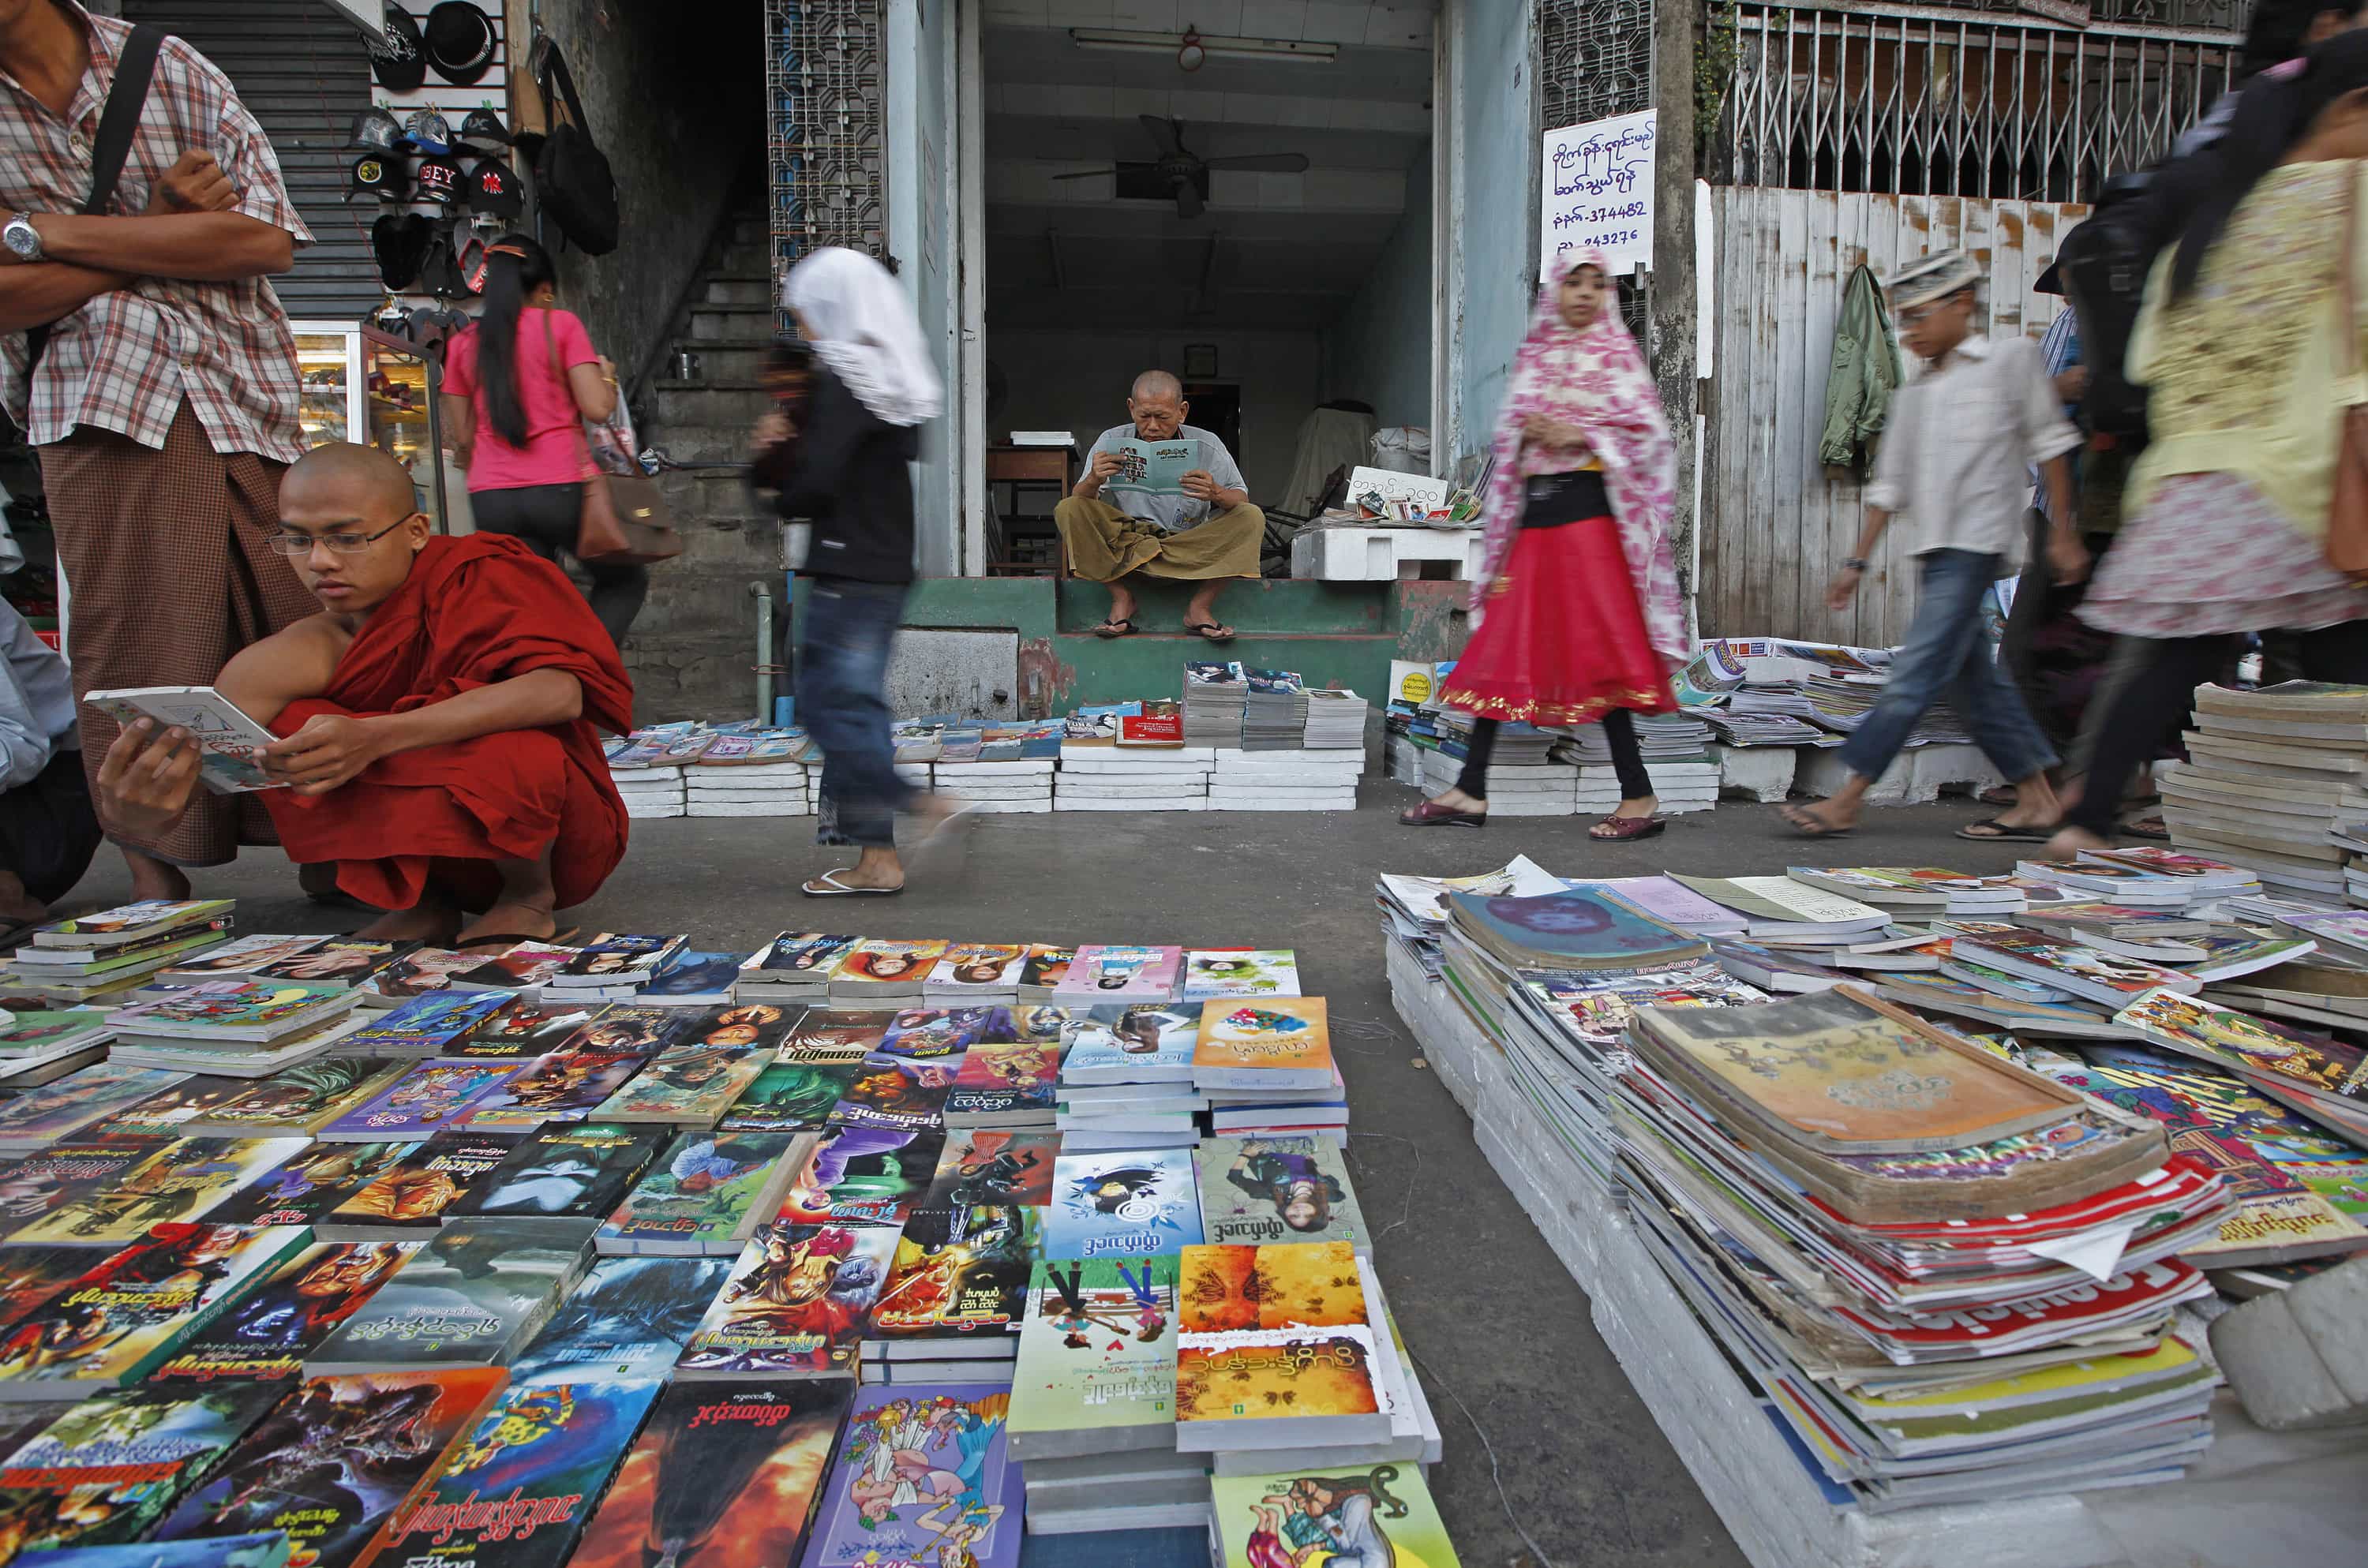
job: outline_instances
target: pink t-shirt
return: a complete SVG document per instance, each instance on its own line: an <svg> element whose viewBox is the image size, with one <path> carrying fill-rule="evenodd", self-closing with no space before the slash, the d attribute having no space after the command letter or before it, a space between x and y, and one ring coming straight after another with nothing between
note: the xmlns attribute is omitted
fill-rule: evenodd
<svg viewBox="0 0 2368 1568"><path fill-rule="evenodd" d="M474 492L578 483L586 477L588 459L580 413L563 372L553 369L553 345L562 369L598 360L584 324L569 311L529 308L520 312L515 365L529 437L525 448L511 446L492 427L477 371L478 327L456 335L447 347L443 392L470 398L475 410L475 443L466 487Z"/></svg>

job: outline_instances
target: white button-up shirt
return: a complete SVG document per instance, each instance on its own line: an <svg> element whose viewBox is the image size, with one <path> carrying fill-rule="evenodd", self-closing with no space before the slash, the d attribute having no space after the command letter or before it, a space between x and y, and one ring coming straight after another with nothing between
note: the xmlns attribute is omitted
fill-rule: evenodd
<svg viewBox="0 0 2368 1568"><path fill-rule="evenodd" d="M2066 418L2047 376L2039 345L2021 335L2000 343L1975 334L1894 397L1866 498L1867 506L1893 513L1906 528L1911 555L1949 549L1998 555L2003 568L2020 562L2025 543L2032 468L2078 449L2082 437Z"/></svg>

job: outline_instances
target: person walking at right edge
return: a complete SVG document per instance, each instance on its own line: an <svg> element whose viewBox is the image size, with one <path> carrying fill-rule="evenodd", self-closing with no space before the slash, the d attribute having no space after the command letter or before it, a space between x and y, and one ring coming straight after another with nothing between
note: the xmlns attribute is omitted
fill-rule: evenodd
<svg viewBox="0 0 2368 1568"><path fill-rule="evenodd" d="M1964 252L1944 250L1907 267L1886 290L1905 346L1925 362L1925 373L1896 395L1881 443L1859 546L1828 587L1827 605L1837 613L1850 607L1873 550L1895 516L1907 516L1920 574L1918 609L1878 701L1840 749L1850 775L1842 790L1820 802L1780 808L1785 820L1804 837L1836 836L1854 829L1867 791L1884 773L1930 707L1945 695L1990 761L2019 791L2012 809L1962 829L1958 836L1977 841L2044 842L2055 830L2061 809L2044 771L2058 761L2009 676L1998 664L1983 608L1991 584L2014 569L2022 546L2032 466L2039 467L2051 501L2045 552L2058 582L2078 582L2089 560L2075 530L2069 456L2081 443L2045 373L2038 345L2021 335L1995 342L1973 330L1982 274Z"/></svg>

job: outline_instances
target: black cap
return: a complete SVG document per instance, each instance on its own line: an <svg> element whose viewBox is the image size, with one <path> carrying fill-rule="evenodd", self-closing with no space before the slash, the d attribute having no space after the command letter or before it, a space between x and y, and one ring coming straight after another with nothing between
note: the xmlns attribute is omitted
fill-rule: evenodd
<svg viewBox="0 0 2368 1568"><path fill-rule="evenodd" d="M372 40L369 45L373 77L380 85L393 93L409 93L425 85L427 62L421 29L412 17L399 6L387 6L383 40Z"/></svg>
<svg viewBox="0 0 2368 1568"><path fill-rule="evenodd" d="M461 144L483 149L505 148L512 144L513 139L498 114L489 108L480 107L468 111L456 139Z"/></svg>
<svg viewBox="0 0 2368 1568"><path fill-rule="evenodd" d="M413 211L382 214L372 226L372 245L382 283L387 290L399 292L410 288L418 278L421 264L435 232L428 217Z"/></svg>
<svg viewBox="0 0 2368 1568"><path fill-rule="evenodd" d="M519 181L508 165L500 160L488 157L477 163L470 173L466 198L468 208L473 212L512 218L519 216L524 209Z"/></svg>
<svg viewBox="0 0 2368 1568"><path fill-rule="evenodd" d="M450 204L461 200L462 196L463 176L459 165L450 157L431 156L421 160L416 170L418 199Z"/></svg>
<svg viewBox="0 0 2368 1568"><path fill-rule="evenodd" d="M370 194L386 200L404 200L410 195L411 183L405 160L395 154L370 153L354 161L349 171L349 187L345 199L349 201L357 195Z"/></svg>
<svg viewBox="0 0 2368 1568"><path fill-rule="evenodd" d="M442 0L429 11L423 32L427 60L441 76L454 85L466 85L475 83L484 74L497 51L494 27L484 12L468 0Z"/></svg>
<svg viewBox="0 0 2368 1568"><path fill-rule="evenodd" d="M386 152L398 152L403 146L402 126L386 108L373 106L359 112L355 117L347 146L350 148Z"/></svg>
<svg viewBox="0 0 2368 1568"><path fill-rule="evenodd" d="M451 235L442 225L436 225L419 270L420 286L437 297L449 299L461 296L467 291L461 274Z"/></svg>

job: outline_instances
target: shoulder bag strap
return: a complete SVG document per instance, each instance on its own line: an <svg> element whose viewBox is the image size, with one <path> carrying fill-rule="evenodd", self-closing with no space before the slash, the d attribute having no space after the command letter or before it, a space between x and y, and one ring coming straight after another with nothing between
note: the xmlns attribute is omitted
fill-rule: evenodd
<svg viewBox="0 0 2368 1568"><path fill-rule="evenodd" d="M574 416L574 427L577 436L585 470L582 482L589 483L598 479L601 472L594 459L583 415L575 403L571 381L558 356L551 309L543 310L548 363L562 395Z"/></svg>
<svg viewBox="0 0 2368 1568"><path fill-rule="evenodd" d="M588 123L579 102L570 72L559 49L554 45L547 51L542 62L542 76L539 83L547 105L564 108L568 121L588 132Z"/></svg>
<svg viewBox="0 0 2368 1568"><path fill-rule="evenodd" d="M2342 231L2339 244L2339 299L2340 305L2340 347L2342 373L2348 381L2358 373L2360 326L2357 296L2357 238L2359 223L2359 187L2362 175L2368 175L2368 163L2354 163L2347 178L2341 211Z"/></svg>
<svg viewBox="0 0 2368 1568"><path fill-rule="evenodd" d="M120 51L94 143L92 185L80 211L85 215L103 215L114 194L149 91L155 62L164 34L154 26L135 25ZM54 324L46 324L28 328L26 375L28 381L44 351Z"/></svg>

